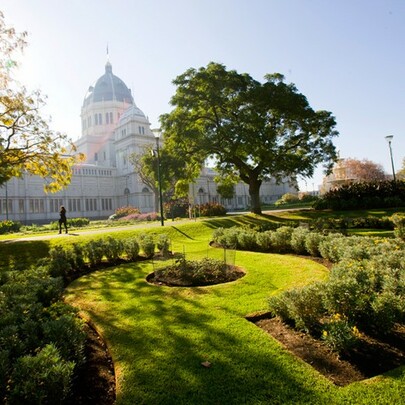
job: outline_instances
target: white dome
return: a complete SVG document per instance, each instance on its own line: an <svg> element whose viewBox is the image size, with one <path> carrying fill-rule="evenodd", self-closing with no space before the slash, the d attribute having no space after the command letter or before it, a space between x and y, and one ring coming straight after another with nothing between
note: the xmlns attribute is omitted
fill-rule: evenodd
<svg viewBox="0 0 405 405"><path fill-rule="evenodd" d="M127 122L132 120L136 120L139 121L139 120L147 122L147 119L144 113L134 104L128 108L121 116L119 121L119 125L125 124Z"/></svg>

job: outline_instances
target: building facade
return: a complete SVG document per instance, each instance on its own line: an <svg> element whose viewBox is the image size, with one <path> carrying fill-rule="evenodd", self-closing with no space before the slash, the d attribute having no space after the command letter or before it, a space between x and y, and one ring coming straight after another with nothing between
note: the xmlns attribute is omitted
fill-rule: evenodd
<svg viewBox="0 0 405 405"><path fill-rule="evenodd" d="M66 206L68 218L83 217L91 219L106 219L119 207L128 206L138 207L143 212L155 211L154 194L139 178L135 172L129 158L134 153L140 154L147 145L155 145L155 137L148 118L136 105L131 91L121 79L112 73L112 64L107 62L104 73L86 93L81 110L82 133L76 144L78 151L86 155L86 163L74 166L71 184L66 189L53 194L46 194L43 190L44 179L36 176L28 176L18 179L14 177L0 188L0 220L9 219L27 224L36 223L47 223L57 220L60 206ZM223 200L218 193L214 179L216 174L213 169L203 168L200 177L190 187L190 200L197 204L212 202L222 203L228 210L245 209L249 206L248 186L244 183L240 183L235 186L234 198ZM280 184L272 180L263 182L261 189L261 203L273 203L285 193L296 193L296 189L290 186L287 180Z"/></svg>

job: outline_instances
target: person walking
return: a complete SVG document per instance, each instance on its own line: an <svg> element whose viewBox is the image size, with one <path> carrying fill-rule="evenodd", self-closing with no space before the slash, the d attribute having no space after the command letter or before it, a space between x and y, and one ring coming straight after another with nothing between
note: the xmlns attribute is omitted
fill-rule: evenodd
<svg viewBox="0 0 405 405"><path fill-rule="evenodd" d="M60 212L59 227L59 234L63 233L62 232L62 223L64 226L66 235L68 232L67 225L66 210L64 206L61 206L60 209L59 214Z"/></svg>

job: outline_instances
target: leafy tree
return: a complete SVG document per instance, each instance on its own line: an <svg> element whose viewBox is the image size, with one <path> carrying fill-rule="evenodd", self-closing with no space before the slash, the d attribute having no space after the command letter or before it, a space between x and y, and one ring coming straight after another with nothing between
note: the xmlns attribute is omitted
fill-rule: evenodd
<svg viewBox="0 0 405 405"><path fill-rule="evenodd" d="M346 168L347 174L350 178L354 178L356 182L357 181L364 181L368 182L373 181L386 180L387 177L381 164L375 163L367 159L360 160L349 158L344 160L344 164Z"/></svg>
<svg viewBox="0 0 405 405"><path fill-rule="evenodd" d="M185 174L184 159L180 159L169 152L163 145L159 150L160 172L163 195L163 199L166 201L173 197L182 197L187 194L189 187L188 182L184 180ZM144 148L143 153L134 153L130 155L129 159L141 181L151 189L155 196L155 211L159 212L159 190L156 152L151 144Z"/></svg>
<svg viewBox="0 0 405 405"><path fill-rule="evenodd" d="M405 159L404 157L402 163L402 167L396 174L396 176L398 180L405 180Z"/></svg>
<svg viewBox="0 0 405 405"><path fill-rule="evenodd" d="M271 177L278 179L297 176L310 177L318 163L324 162L329 171L337 155L331 139L339 133L334 129L336 122L330 111L313 111L304 95L300 94L294 85L284 83L284 77L280 74L266 75L264 83L260 83L247 74L240 74L233 70L228 71L224 65L212 62L206 67L202 67L197 70L191 68L173 81L177 88L171 102L175 109L161 117L162 128L165 133L167 147L177 156L181 156L186 166L192 167L201 166L206 158L213 158L220 173L224 175L236 175L249 186L252 213L261 213L261 206L259 194L262 181Z"/></svg>
<svg viewBox="0 0 405 405"><path fill-rule="evenodd" d="M23 50L26 45L26 33L17 33L14 28L6 26L3 13L0 12L0 138L0 186L13 177L21 177L26 174L37 175L46 180L44 187L45 191L57 191L69 184L72 176L71 166L78 160L83 159L82 155L74 156L70 155L76 150L73 144L65 135L51 130L46 120L41 117L40 110L45 104L45 98L41 95L40 91L28 92L26 88L15 81L12 77L12 71L17 65L13 57L16 53Z"/></svg>

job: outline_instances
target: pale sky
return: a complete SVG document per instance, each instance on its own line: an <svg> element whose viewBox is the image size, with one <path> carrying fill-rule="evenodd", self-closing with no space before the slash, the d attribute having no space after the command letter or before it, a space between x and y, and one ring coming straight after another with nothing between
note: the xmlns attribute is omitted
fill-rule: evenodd
<svg viewBox="0 0 405 405"><path fill-rule="evenodd" d="M169 101L176 90L171 81L188 68L205 66L211 61L222 63L229 69L249 73L254 79L262 81L266 73L280 72L305 95L313 108L331 111L336 118L339 135L334 142L343 158L369 159L382 165L387 173L392 174L389 148L384 136L393 134L392 148L396 172L400 169L405 152L405 0L134 0L1 0L0 9L5 14L6 24L29 33L27 45L17 77L30 89L38 88L48 97L46 115L52 116L52 129L67 133L73 141L79 138L81 130L80 109L87 90L104 72L107 43L113 72L131 88L136 104L148 116L153 128L159 126L158 116L171 110ZM302 190L311 190L321 184L322 172L319 168L313 178L300 183Z"/></svg>

